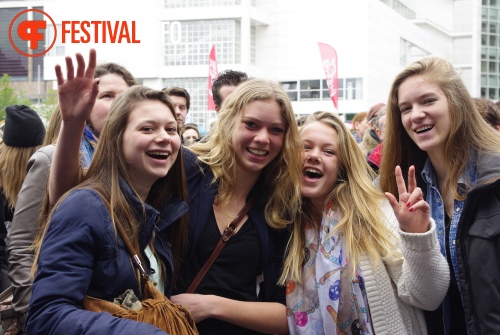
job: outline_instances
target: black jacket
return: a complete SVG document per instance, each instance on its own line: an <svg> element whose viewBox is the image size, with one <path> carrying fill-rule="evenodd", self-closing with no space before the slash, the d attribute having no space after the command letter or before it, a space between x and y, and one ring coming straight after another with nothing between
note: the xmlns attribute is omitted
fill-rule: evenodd
<svg viewBox="0 0 500 335"><path fill-rule="evenodd" d="M467 196L463 212L458 225L456 247L459 277L463 304L467 327L470 335L477 334L500 334L500 156L479 155L477 162L478 181L475 187Z"/></svg>

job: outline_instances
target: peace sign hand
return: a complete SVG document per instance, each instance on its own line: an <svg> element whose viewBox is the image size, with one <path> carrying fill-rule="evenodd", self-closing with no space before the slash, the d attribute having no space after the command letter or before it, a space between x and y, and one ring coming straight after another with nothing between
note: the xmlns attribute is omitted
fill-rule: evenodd
<svg viewBox="0 0 500 335"><path fill-rule="evenodd" d="M85 122L89 117L95 103L98 92L98 85L99 79L94 79L94 73L96 66L96 51L92 48L89 52L89 61L87 69L83 56L79 53L76 54L77 68L75 76L73 62L70 56L65 58L67 73L67 78L65 81L60 65L55 65L56 78L57 76L59 104L61 109L61 116L64 121L68 121Z"/></svg>
<svg viewBox="0 0 500 335"><path fill-rule="evenodd" d="M415 169L414 165L410 167L408 173L408 190L407 190L400 166L397 166L395 170L396 181L399 195L399 203L393 194L388 192L384 192L389 202L400 225L401 230L410 233L423 233L429 231L430 213L430 206L423 198L423 193L420 187L416 187Z"/></svg>

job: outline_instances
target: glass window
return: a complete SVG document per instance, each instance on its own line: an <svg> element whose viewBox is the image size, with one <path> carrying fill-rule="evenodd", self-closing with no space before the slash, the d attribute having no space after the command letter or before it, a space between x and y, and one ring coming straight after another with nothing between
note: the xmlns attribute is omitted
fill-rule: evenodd
<svg viewBox="0 0 500 335"><path fill-rule="evenodd" d="M488 93L489 91L488 98L491 99L496 100L498 97L494 94L496 94L496 89L494 88L489 88Z"/></svg>
<svg viewBox="0 0 500 335"><path fill-rule="evenodd" d="M320 80L301 80L300 83L300 99L301 101L306 100L320 100L320 93L321 95L320 88Z"/></svg>
<svg viewBox="0 0 500 335"><path fill-rule="evenodd" d="M489 65L489 72L491 72L496 73L498 70L498 63L496 62L490 62Z"/></svg>
<svg viewBox="0 0 500 335"><path fill-rule="evenodd" d="M169 78L164 80L163 87L181 87L186 89L190 95L190 109L187 115L186 123L190 122L195 123L199 126L201 130L206 131L208 127L215 117L215 112L207 112L208 104L207 100L208 92L208 77L202 77L200 78Z"/></svg>
<svg viewBox="0 0 500 335"><path fill-rule="evenodd" d="M208 56L213 44L216 48L217 60L218 64L240 64L240 22L237 20L198 20L196 21L184 21L164 22L165 50L165 58L164 62L166 66L204 65L208 64Z"/></svg>
<svg viewBox="0 0 500 335"><path fill-rule="evenodd" d="M297 82L298 81L290 81L286 82L281 82L281 84L283 88L287 93L289 96L291 101L298 101Z"/></svg>
<svg viewBox="0 0 500 335"><path fill-rule="evenodd" d="M184 8L197 7L220 6L228 6L241 5L241 0L165 0L165 8Z"/></svg>
<svg viewBox="0 0 500 335"><path fill-rule="evenodd" d="M488 70L488 62L484 61L481 61L481 71L483 72L487 72Z"/></svg>
<svg viewBox="0 0 500 335"><path fill-rule="evenodd" d="M498 44L498 36L492 35L490 35L489 38L489 46L497 46Z"/></svg>

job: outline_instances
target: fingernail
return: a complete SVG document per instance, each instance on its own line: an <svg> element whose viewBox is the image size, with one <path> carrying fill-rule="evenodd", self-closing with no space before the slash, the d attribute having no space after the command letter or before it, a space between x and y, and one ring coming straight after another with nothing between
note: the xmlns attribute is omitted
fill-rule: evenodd
<svg viewBox="0 0 500 335"><path fill-rule="evenodd" d="M407 202L406 206L409 207L411 204L411 202Z"/></svg>
<svg viewBox="0 0 500 335"><path fill-rule="evenodd" d="M414 208L412 207L408 209L410 210L408 211L413 212L414 210Z"/></svg>

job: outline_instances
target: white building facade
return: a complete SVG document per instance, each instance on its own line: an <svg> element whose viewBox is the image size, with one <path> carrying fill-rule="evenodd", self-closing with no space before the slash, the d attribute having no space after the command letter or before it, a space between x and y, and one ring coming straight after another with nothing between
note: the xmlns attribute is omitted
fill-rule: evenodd
<svg viewBox="0 0 500 335"><path fill-rule="evenodd" d="M60 30L62 21L84 21L99 20L136 22L136 36L141 43L63 43L59 34L55 47L44 57L44 80L55 80L54 64L64 64L64 56L80 52L85 54L90 47L96 48L99 62L114 61L127 67L143 84L159 89L164 87L179 86L188 89L192 98L189 120L204 128L215 118L215 113L207 111L208 57L211 47L215 46L219 71L231 69L247 72L249 76L271 79L281 82L291 99L296 115L304 115L320 110L337 112L349 118L355 113L365 111L373 104L386 101L392 80L399 71L414 60L429 54L440 55L452 61L459 70L471 94L497 100L500 94L499 69L499 0L221 0L143 0L139 2L105 1L89 0L84 3L74 0L20 1L0 1L0 15L3 8L40 7L52 17ZM338 112L334 107L329 96L317 42L329 44L336 49L338 60L339 94ZM52 37L50 31L45 38L50 41Z"/></svg>

